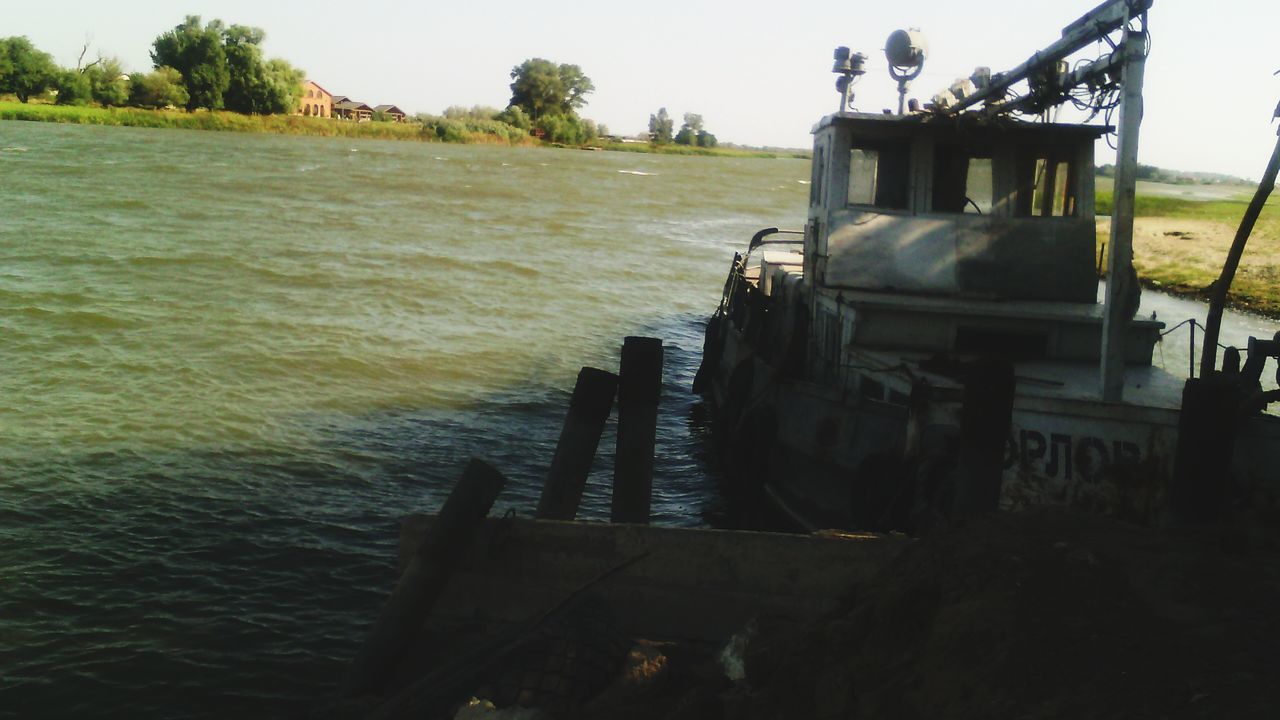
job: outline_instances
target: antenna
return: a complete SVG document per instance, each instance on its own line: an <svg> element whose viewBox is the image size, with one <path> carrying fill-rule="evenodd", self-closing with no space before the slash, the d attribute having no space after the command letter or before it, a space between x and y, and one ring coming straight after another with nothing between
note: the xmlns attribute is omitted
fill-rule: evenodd
<svg viewBox="0 0 1280 720"><path fill-rule="evenodd" d="M917 27L906 30L897 30L890 35L885 45L885 54L889 64L889 76L898 82L899 101L898 108L899 116L904 113L906 103L905 99L910 83L922 72L928 49L927 40Z"/></svg>

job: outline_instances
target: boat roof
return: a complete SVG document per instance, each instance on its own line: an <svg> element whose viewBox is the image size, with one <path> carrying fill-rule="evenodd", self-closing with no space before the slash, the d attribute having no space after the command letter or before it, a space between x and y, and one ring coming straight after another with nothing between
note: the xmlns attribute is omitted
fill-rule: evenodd
<svg viewBox="0 0 1280 720"><path fill-rule="evenodd" d="M842 112L824 116L814 127L812 133L834 126L851 127L858 131L874 132L905 127L916 129L935 128L940 131L953 131L958 130L1012 134L1028 133L1069 135L1084 138L1097 138L1114 131L1114 127L1105 125L1029 122L1002 116L989 116L973 113L956 116L941 116L925 112L898 115L879 113Z"/></svg>

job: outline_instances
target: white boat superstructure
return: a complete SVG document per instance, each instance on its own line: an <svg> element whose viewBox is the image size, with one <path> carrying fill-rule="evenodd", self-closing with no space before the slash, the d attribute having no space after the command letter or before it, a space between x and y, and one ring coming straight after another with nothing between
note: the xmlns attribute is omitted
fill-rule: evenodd
<svg viewBox="0 0 1280 720"><path fill-rule="evenodd" d="M1044 76L1038 65L1003 76L974 75L984 88L957 89L930 108L899 115L847 112L850 69L866 59L837 50L837 71L843 73L841 110L815 125L809 212L802 235L763 231L734 262L721 306L710 324L697 389L713 399L732 472L755 481L801 525L910 530L937 517L997 503L1006 510L1041 504L1071 504L1150 523L1163 522L1178 507L1229 501L1276 507L1280 480L1280 421L1247 401L1266 357L1254 357L1242 371L1192 381L1219 413L1183 413L1185 380L1151 365L1164 323L1136 316L1139 290L1127 247L1132 235L1134 166L1138 115L1123 105L1139 92L1147 42L1133 3L1106 2L1039 56L1053 63L1092 36L1122 33L1114 53L1087 66L1038 81L1045 103L1063 99L1076 82L1106 82L1121 111L1120 155L1105 302L1099 302L1094 159L1095 140L1113 129L1099 125L1028 122L1011 118L1010 105L1026 106L1031 92L1014 101L1004 93L1015 74ZM981 99L985 109L962 113Z"/></svg>

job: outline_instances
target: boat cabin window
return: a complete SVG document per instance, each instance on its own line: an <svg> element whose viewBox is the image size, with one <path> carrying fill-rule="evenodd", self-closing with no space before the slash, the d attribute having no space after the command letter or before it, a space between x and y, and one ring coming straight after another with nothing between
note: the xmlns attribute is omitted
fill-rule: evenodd
<svg viewBox="0 0 1280 720"><path fill-rule="evenodd" d="M876 143L878 144L855 145L851 151L848 193L849 205L867 206L885 209L907 209L909 164L909 146L905 143Z"/></svg>
<svg viewBox="0 0 1280 720"><path fill-rule="evenodd" d="M934 183L932 208L934 212L985 214L990 213L994 198L993 167L990 152L980 149L939 146L934 155Z"/></svg>
<svg viewBox="0 0 1280 720"><path fill-rule="evenodd" d="M1025 217L1075 217L1078 211L1075 187L1076 181L1074 164L1065 150L1054 148L1039 148L1020 153L1017 162L1017 215Z"/></svg>

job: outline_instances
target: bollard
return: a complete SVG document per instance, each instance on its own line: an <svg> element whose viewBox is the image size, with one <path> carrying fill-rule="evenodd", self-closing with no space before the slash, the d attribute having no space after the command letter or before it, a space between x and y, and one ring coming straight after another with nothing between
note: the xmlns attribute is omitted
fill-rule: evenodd
<svg viewBox="0 0 1280 720"><path fill-rule="evenodd" d="M983 358L970 363L965 369L960 428L959 470L953 506L953 516L960 519L997 510L1002 480L1004 454L1011 424L1015 385L1013 365L1006 359Z"/></svg>
<svg viewBox="0 0 1280 720"><path fill-rule="evenodd" d="M455 569L456 559L464 555L505 483L503 475L487 463L473 458L464 471L395 587L347 674L343 689L344 695L350 697L379 691L403 653L408 641L419 631Z"/></svg>
<svg viewBox="0 0 1280 720"><path fill-rule="evenodd" d="M1186 380L1184 387L1178 425L1178 438L1175 452L1174 471L1168 489L1169 504L1173 521L1181 523L1208 523L1218 520L1226 499L1231 473L1231 464L1242 398L1238 378L1210 371L1200 378Z"/></svg>
<svg viewBox="0 0 1280 720"><path fill-rule="evenodd" d="M653 465L658 404L662 381L663 349L661 339L640 337L626 337L622 351L618 399L618 423L611 514L612 523L649 523Z"/></svg>
<svg viewBox="0 0 1280 720"><path fill-rule="evenodd" d="M618 384L618 376L604 370L584 366L580 372L571 398L568 412L536 511L537 519L573 520L577 513L586 481L606 422L611 411Z"/></svg>

